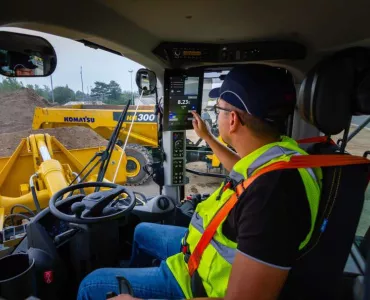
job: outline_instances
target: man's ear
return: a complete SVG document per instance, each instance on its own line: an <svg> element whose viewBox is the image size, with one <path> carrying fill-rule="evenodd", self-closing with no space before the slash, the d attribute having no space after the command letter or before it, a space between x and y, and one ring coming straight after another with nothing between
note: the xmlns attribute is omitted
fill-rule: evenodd
<svg viewBox="0 0 370 300"><path fill-rule="evenodd" d="M229 126L230 124L230 133L235 133L240 125L241 125L239 118L236 112L232 111L230 113Z"/></svg>

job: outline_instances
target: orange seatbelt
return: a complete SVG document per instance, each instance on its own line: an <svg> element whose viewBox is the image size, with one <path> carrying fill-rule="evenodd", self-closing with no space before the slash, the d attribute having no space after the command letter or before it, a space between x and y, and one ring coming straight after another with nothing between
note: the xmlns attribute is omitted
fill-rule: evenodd
<svg viewBox="0 0 370 300"><path fill-rule="evenodd" d="M333 145L337 144L330 138L326 136L319 136L317 137L312 137L299 140L297 140L297 143L300 144L317 143L324 143L328 142Z"/></svg>
<svg viewBox="0 0 370 300"><path fill-rule="evenodd" d="M370 164L370 160L362 157L345 155L302 155L298 156L292 156L290 161L283 161L272 164L264 168L260 169L257 173L245 180L236 187L236 191L224 205L216 214L207 227L201 237L193 252L191 254L188 263L188 267L189 275L192 276L197 269L204 251L212 239L217 229L221 223L226 217L237 202L239 197L243 192L251 184L260 176L271 171L285 169L310 168L336 166L342 166L362 164Z"/></svg>

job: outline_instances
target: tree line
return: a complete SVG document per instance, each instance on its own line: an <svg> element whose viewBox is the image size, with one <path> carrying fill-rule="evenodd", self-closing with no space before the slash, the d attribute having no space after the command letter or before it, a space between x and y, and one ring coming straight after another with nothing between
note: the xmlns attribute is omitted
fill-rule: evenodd
<svg viewBox="0 0 370 300"><path fill-rule="evenodd" d="M128 103L132 96L131 92L129 91L122 90L119 84L116 81L112 80L108 83L98 81L94 82L94 86L89 94L78 91L74 91L66 85L67 86L58 86L53 89L54 99L55 102L61 105L71 101L101 101L106 104L123 105ZM0 83L0 92L10 92L25 88L34 90L37 94L51 102L52 102L52 93L50 87L46 85L41 86L37 84L33 85L31 84L26 85L14 78L4 78ZM134 97L138 96L138 94L134 92Z"/></svg>

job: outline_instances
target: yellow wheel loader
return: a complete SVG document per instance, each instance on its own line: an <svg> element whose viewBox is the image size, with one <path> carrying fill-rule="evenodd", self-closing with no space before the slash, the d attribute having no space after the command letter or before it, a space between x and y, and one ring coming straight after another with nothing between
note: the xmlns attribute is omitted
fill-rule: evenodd
<svg viewBox="0 0 370 300"><path fill-rule="evenodd" d="M144 171L143 167L153 162L153 156L151 152L158 148L158 133L157 118L154 105L140 105L136 112L136 106L130 106L118 137L117 144L121 146L127 143L125 150L126 154L127 162L126 170L127 174L127 185L140 185L148 181L149 175ZM76 126L82 126L87 127L93 130L103 137L107 139L112 135L123 106L102 105L85 105L80 104L76 105L61 107L52 107L42 108L38 107L35 109L32 127L34 129ZM133 120L133 124L130 131L130 125Z"/></svg>
<svg viewBox="0 0 370 300"><path fill-rule="evenodd" d="M127 116L128 106L126 106L117 119L116 126L108 143L107 147L93 147L69 150L54 137L47 134L35 134L21 140L16 149L10 157L0 157L0 235L1 253L19 243L26 233L26 227L19 224L20 221L29 220L43 209L48 206L50 198L56 193L61 190L79 183L102 183L125 184L127 180L126 173L127 159L123 148L117 145L118 134L122 127L124 118ZM91 188L78 189L80 194L91 194L95 190Z"/></svg>
<svg viewBox="0 0 370 300"><path fill-rule="evenodd" d="M82 181L91 182L97 181L98 169L94 168L90 173L85 167L91 159L95 164L98 157L97 153L104 153L105 147L96 147L68 150L54 137L47 134L36 134L22 139L15 151L10 157L0 157L0 231L2 231L10 222L9 216L16 215L21 211L23 216L25 207L34 212L38 212L48 206L48 203L51 196L61 189L73 184L78 183ZM122 148L116 145L115 147L104 177L104 181L113 182L120 184L126 184L126 158ZM3 241L5 245L12 245L17 242L18 238L23 237L22 232L17 236L11 235L8 241Z"/></svg>
<svg viewBox="0 0 370 300"><path fill-rule="evenodd" d="M153 154L158 148L158 123L154 105L140 105L136 110L136 106L130 106L121 130L119 134L118 145L123 146L127 140L125 151L127 162L126 169L127 185L140 185L144 183L148 180L149 176L145 171L143 167L153 164ZM57 107L35 108L32 129L53 128L59 127L82 126L90 128L103 137L108 139L111 135L123 106L115 105L91 105L78 104L69 106ZM223 168L216 155L212 153L210 149L199 146L201 139L195 144L188 140L188 151L187 162L204 161L207 163L207 171L217 169L222 173ZM202 116L210 130L216 136L218 136L217 121L213 122L206 110ZM128 132L132 121L133 125L130 132Z"/></svg>

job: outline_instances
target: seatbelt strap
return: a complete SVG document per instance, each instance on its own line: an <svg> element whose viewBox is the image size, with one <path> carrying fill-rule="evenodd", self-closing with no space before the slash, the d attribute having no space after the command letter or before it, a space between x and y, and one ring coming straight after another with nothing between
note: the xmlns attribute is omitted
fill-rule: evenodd
<svg viewBox="0 0 370 300"><path fill-rule="evenodd" d="M299 156L292 156L290 161L285 161L277 162L259 170L252 176L245 180L236 187L236 191L217 213L206 228L194 250L191 254L188 263L188 267L189 275L192 277L194 273L198 268L203 253L210 242L222 221L225 219L238 200L238 197L261 175L277 170L287 169L310 168L336 166L343 166L363 164L370 164L370 160L362 157L345 155L301 155Z"/></svg>
<svg viewBox="0 0 370 300"><path fill-rule="evenodd" d="M319 143L329 143L333 145L337 145L336 144L330 137L324 136L319 136L317 137L312 137L299 140L297 140L297 143L300 144Z"/></svg>

